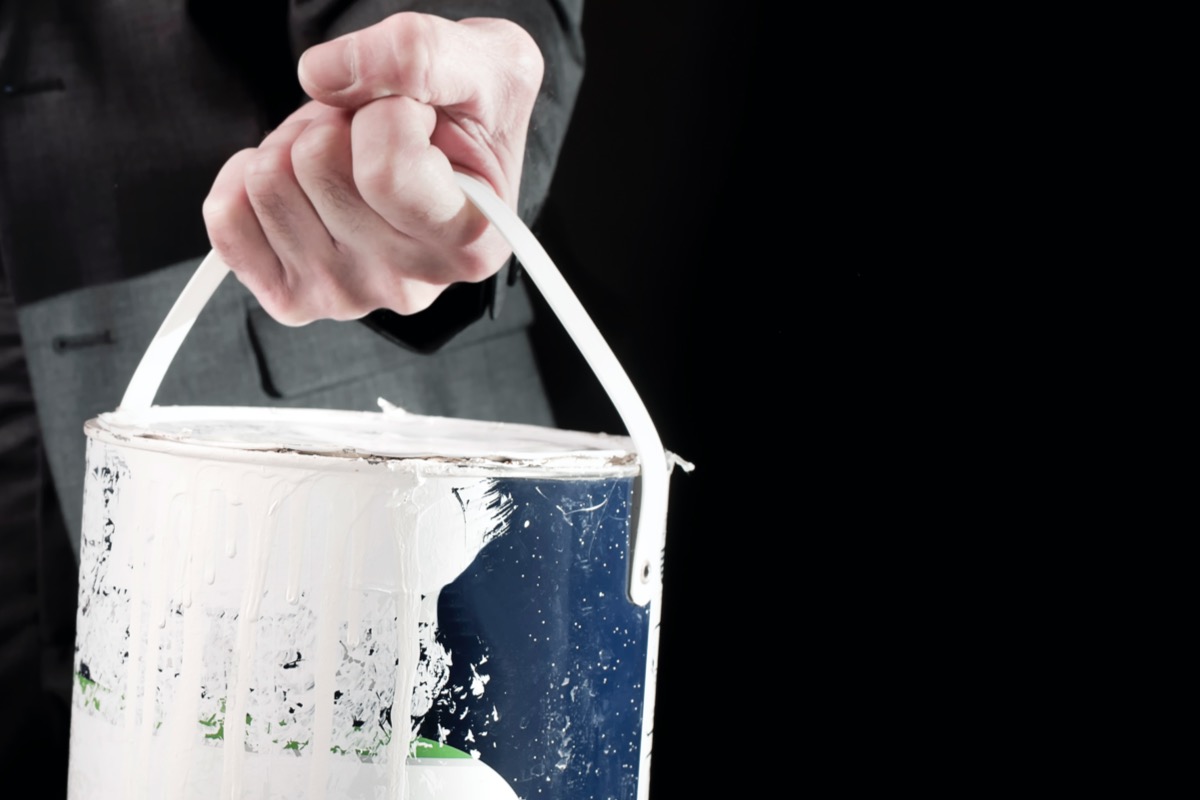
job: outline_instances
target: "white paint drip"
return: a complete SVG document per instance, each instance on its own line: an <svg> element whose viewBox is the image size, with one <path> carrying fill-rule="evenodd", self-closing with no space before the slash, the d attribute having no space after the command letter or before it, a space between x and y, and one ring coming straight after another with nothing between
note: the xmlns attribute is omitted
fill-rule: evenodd
<svg viewBox="0 0 1200 800"><path fill-rule="evenodd" d="M361 488L355 488L355 507L364 510L350 527L350 575L344 591L347 603L346 618L347 628L346 643L350 649L359 647L361 632L361 593L355 588L361 585L364 565L367 554L370 525L375 521L368 516L367 510L371 507Z"/></svg>
<svg viewBox="0 0 1200 800"><path fill-rule="evenodd" d="M157 669L159 662L159 641L165 626L167 581L165 571L172 543L172 536L155 536L148 527L137 535L152 537L151 566L149 573L149 597L148 634L143 669L141 710L137 752L138 763L145 764L151 759L151 746L155 732L156 714ZM181 511L177 497L172 497L169 503L168 519L177 520ZM137 782L135 798L148 798L148 789L143 778Z"/></svg>
<svg viewBox="0 0 1200 800"><path fill-rule="evenodd" d="M301 575L307 537L304 535L299 521L291 518L291 516L285 517L281 516L281 524L285 526L285 534L288 544L289 566L287 578L286 599L289 604L296 605L299 601Z"/></svg>
<svg viewBox="0 0 1200 800"><path fill-rule="evenodd" d="M349 521L348 536L326 535L326 548L314 589L319 595L317 601L321 610L316 619L317 630L314 673L316 704L312 738L312 756L307 797L320 797L325 794L329 772L329 753L332 739L335 657L338 653L338 624L345 616L345 562L348 538L352 542L358 539L362 524L362 513ZM329 532L339 525L328 503L313 502L309 509L309 518L314 520L316 530ZM297 524L292 535L303 537L306 533ZM362 501L356 490L351 491L355 501ZM352 508L363 509L357 502Z"/></svg>
<svg viewBox="0 0 1200 800"><path fill-rule="evenodd" d="M373 470L369 479L354 473L325 474L308 468L271 471L88 443L121 479L108 488L113 550L100 553L95 531L106 529L98 508L86 512L82 575L91 582L88 612L80 615L80 675L94 684L95 707L82 707L77 692L72 747L70 797L100 800L211 800L215 789L222 800L268 797L376 797L365 785L386 786L388 798L408 799L414 717L428 712L449 675L450 656L436 640L436 595L468 566L482 547L506 528L512 500L497 496L490 479L425 478L393 467ZM479 697L489 678L474 666L471 693ZM88 730L105 732L85 744L75 740ZM377 777L363 784L364 770ZM376 753L372 736L384 743Z"/></svg>
<svg viewBox="0 0 1200 800"><path fill-rule="evenodd" d="M392 736L388 752L388 778L389 796L404 800L409 797L406 763L410 750L413 731L409 718L409 714L419 653L417 638L418 613L420 606L419 578L420 552L418 540L399 534L397 538L400 565L398 585L398 630L408 632L408 646L401 648L399 662L396 666L391 717ZM410 501L401 505L401 522L396 531L413 530L404 523L412 521L415 514L415 502Z"/></svg>
<svg viewBox="0 0 1200 800"><path fill-rule="evenodd" d="M198 718L202 671L200 667L204 657L203 647L208 626L208 616L198 613L183 613L183 641L180 656L176 705L178 712L171 721L169 731L170 740L167 800L187 800L188 749L190 741L195 735L193 720ZM190 610L193 601L201 589L200 579L204 576L206 554L211 554L210 535L205 532L204 499L206 494L210 502L207 512L211 514L213 493L202 481L196 488L197 502L193 504L192 513L188 515L187 548L180 548L181 554L186 550L185 570L182 580L185 596L184 608Z"/></svg>
<svg viewBox="0 0 1200 800"><path fill-rule="evenodd" d="M204 579L206 585L211 586L215 581L216 574L217 550L225 526L222 519L224 506L224 499L216 488L210 488L209 493L209 514L205 521L209 527L206 534L199 534L201 528L194 526L193 530L197 531L197 540L207 540L208 546L203 548L204 556Z"/></svg>
<svg viewBox="0 0 1200 800"><path fill-rule="evenodd" d="M146 646L143 637L143 615L141 602L130 602L129 619L128 657L126 665L125 697L130 698L125 707L125 724L119 734L125 743L124 751L128 754L124 762L125 796L133 800L137 800L143 795L138 780L141 775L132 738L136 723L139 704L132 700L137 697L138 681L138 666L144 662ZM149 480L148 485L149 496L144 503L132 509L137 515L121 514L124 509L116 501L116 489L106 503L109 516L104 524L110 538L117 527L132 529L133 559L131 564L130 587L139 598L145 560L144 544L149 526L145 518L155 519L154 508L161 500L161 490L155 481ZM124 469L124 463L116 459L104 466L115 471ZM108 538L108 547L112 548L112 541Z"/></svg>

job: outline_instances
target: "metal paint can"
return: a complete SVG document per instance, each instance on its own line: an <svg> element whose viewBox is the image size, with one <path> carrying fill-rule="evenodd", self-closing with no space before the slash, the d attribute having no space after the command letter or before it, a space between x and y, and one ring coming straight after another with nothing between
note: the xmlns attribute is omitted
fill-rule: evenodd
<svg viewBox="0 0 1200 800"><path fill-rule="evenodd" d="M136 415L107 414L89 422L70 775L72 798L447 798L451 800L634 798L646 793L658 602L643 607L629 600L630 507L637 467L627 439L541 428L384 413L259 409L157 407Z"/></svg>
<svg viewBox="0 0 1200 800"><path fill-rule="evenodd" d="M456 176L465 194L497 226L593 369L629 429L630 438L385 412L152 406L159 384L196 317L228 270L213 254L202 263L150 344L118 409L89 422L68 795L79 800L316 800L647 800L667 486L672 465L690 466L665 451L636 391L544 250L509 208L476 179Z"/></svg>

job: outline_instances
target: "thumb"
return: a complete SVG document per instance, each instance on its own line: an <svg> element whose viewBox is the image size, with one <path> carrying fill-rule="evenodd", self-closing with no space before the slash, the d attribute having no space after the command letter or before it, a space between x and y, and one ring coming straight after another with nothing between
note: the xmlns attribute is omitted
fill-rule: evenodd
<svg viewBox="0 0 1200 800"><path fill-rule="evenodd" d="M308 49L302 54L298 69L299 79L312 99L328 102L341 93L354 88L357 83L357 49L353 33Z"/></svg>
<svg viewBox="0 0 1200 800"><path fill-rule="evenodd" d="M500 19L483 19L454 22L440 17L412 12L397 13L374 25L308 49L301 58L298 70L301 84L310 97L325 104L346 108L357 108L379 97L399 95L430 105L446 107L477 103L490 92L502 98L506 70L522 68L530 74L534 94L541 79L541 55L530 36L514 24Z"/></svg>

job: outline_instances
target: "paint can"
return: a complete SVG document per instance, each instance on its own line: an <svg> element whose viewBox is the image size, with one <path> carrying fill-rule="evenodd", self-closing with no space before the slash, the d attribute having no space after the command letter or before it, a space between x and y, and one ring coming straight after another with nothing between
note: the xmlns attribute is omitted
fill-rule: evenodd
<svg viewBox="0 0 1200 800"><path fill-rule="evenodd" d="M169 315L117 411L89 420L68 795L80 799L319 798L429 800L644 800L648 795L667 474L677 460L663 450L638 399L633 409L610 365L596 370L632 432L630 438L406 414L292 409L151 406L156 387L197 313L224 273L209 257ZM514 222L464 179L464 188L504 233L527 268L538 257ZM571 334L593 366L613 357L578 332L580 309L574 309Z"/></svg>

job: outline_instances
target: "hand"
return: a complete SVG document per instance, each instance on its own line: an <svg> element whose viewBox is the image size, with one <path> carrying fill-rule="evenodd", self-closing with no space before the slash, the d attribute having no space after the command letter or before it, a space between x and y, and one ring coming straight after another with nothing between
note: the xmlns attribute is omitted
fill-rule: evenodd
<svg viewBox="0 0 1200 800"><path fill-rule="evenodd" d="M204 217L212 247L275 319L296 326L321 318L354 319L382 307L407 315L427 308L451 282L484 280L501 268L512 251L464 195L453 179L453 170L479 177L515 208L529 118L542 79L543 62L536 44L521 27L501 19L472 19L456 22L428 15L401 12L371 27L309 49L299 63L301 86L312 98L254 148L240 151L223 166L204 204Z"/></svg>

